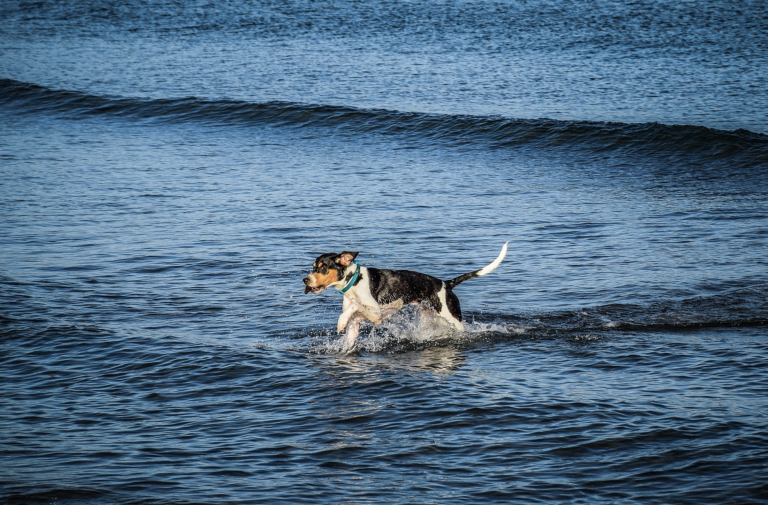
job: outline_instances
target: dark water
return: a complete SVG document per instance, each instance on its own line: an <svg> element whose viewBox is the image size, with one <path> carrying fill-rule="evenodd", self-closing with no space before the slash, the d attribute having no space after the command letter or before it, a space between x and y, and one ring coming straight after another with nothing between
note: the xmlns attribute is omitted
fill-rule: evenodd
<svg viewBox="0 0 768 505"><path fill-rule="evenodd" d="M113 504L332 503L691 503L768 504L768 92L768 3L743 1L655 2L354 2L28 2L9 0L0 7L0 497L7 503ZM343 357L335 327L342 301L337 294L303 295L302 278L319 252L359 250L363 265L415 269L447 279L488 264L507 240L510 254L497 272L458 287L467 326L463 333L449 333L415 309L403 311L380 328L364 327L359 354Z"/></svg>

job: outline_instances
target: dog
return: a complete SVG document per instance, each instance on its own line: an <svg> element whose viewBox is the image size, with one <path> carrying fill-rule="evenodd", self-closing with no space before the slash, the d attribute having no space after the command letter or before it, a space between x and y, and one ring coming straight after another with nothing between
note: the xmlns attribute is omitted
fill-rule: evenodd
<svg viewBox="0 0 768 505"><path fill-rule="evenodd" d="M343 343L343 353L350 353L354 351L361 321L367 320L377 325L408 304L422 304L448 322L456 330L463 331L461 310L459 300L452 289L464 281L491 273L500 265L507 253L507 243L505 243L498 257L491 263L481 269L467 273L448 281L444 281L430 275L408 270L388 270L362 266L356 259L358 252L329 253L318 256L312 266L312 272L303 279L306 293L317 294L330 287L336 288L343 296L342 313L338 320L337 329L339 333L347 329Z"/></svg>

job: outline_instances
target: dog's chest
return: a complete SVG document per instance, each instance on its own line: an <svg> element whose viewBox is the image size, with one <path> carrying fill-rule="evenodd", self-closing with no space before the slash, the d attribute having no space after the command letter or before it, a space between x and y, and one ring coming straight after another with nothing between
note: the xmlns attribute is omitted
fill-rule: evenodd
<svg viewBox="0 0 768 505"><path fill-rule="evenodd" d="M364 305L373 308L378 308L379 304L371 290L370 275L366 268L361 269L360 281L349 290L345 295L349 299L355 300Z"/></svg>

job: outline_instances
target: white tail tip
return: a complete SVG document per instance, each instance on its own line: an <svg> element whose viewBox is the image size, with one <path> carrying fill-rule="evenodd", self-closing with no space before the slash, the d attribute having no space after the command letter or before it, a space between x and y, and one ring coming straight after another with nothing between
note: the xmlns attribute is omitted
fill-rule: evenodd
<svg viewBox="0 0 768 505"><path fill-rule="evenodd" d="M494 261L482 269L476 274L479 276L483 276L488 274L494 271L501 263L506 256L508 243L507 241L503 246L499 255Z"/></svg>

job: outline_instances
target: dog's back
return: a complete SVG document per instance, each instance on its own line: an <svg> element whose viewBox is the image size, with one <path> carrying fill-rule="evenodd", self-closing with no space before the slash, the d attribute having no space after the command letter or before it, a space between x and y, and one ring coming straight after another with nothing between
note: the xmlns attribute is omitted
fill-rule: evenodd
<svg viewBox="0 0 768 505"><path fill-rule="evenodd" d="M372 268L367 269L370 279L370 291L379 304L389 304L400 300L404 305L424 300L440 290L443 285L443 281L435 277L418 272L407 270L392 270Z"/></svg>

